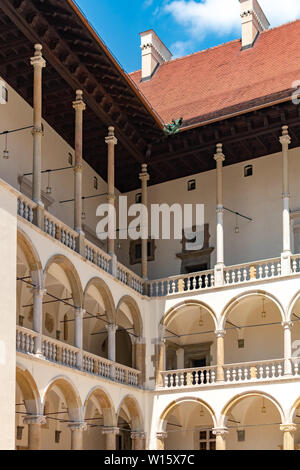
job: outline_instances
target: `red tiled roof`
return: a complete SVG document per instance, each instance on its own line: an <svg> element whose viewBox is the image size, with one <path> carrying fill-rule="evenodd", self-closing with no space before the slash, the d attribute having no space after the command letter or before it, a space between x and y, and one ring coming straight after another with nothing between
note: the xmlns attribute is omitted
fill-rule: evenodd
<svg viewBox="0 0 300 470"><path fill-rule="evenodd" d="M241 51L241 41L237 40L200 52L162 64L154 75L149 81L141 82L141 71L129 74L156 111L166 123L183 116L186 125L200 123L209 119L216 118L231 112L246 110L260 103L271 101L271 96L289 96L294 80L300 80L300 20L278 27L261 33L252 49Z"/></svg>

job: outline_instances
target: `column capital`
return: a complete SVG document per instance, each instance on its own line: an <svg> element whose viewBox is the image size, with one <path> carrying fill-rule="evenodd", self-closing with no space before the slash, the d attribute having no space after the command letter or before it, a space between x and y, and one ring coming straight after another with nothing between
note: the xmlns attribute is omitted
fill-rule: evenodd
<svg viewBox="0 0 300 470"><path fill-rule="evenodd" d="M280 143L283 145L289 145L291 143L291 139L288 133L288 126L283 126L282 129L282 136L280 136Z"/></svg>
<svg viewBox="0 0 300 470"><path fill-rule="evenodd" d="M284 329L291 329L293 326L293 322L291 321L283 321L281 324Z"/></svg>
<svg viewBox="0 0 300 470"><path fill-rule="evenodd" d="M134 440L142 439L146 439L146 433L144 432L136 432L136 431L131 433L131 439Z"/></svg>
<svg viewBox="0 0 300 470"><path fill-rule="evenodd" d="M80 307L74 307L74 312L76 316L82 316L83 318L84 314L85 316L86 310Z"/></svg>
<svg viewBox="0 0 300 470"><path fill-rule="evenodd" d="M217 337L218 338L224 338L226 334L226 331L224 330L217 330L216 329L215 334Z"/></svg>
<svg viewBox="0 0 300 470"><path fill-rule="evenodd" d="M225 161L225 154L224 156L222 149L223 151L223 146L220 142L216 147L216 154L214 155L214 159L215 159L217 163Z"/></svg>
<svg viewBox="0 0 300 470"><path fill-rule="evenodd" d="M228 428L223 427L225 428L215 428L212 430L213 434L213 435L218 436L224 436L229 433Z"/></svg>
<svg viewBox="0 0 300 470"><path fill-rule="evenodd" d="M118 325L114 324L107 324L105 327L109 333L116 333L116 332L118 329Z"/></svg>
<svg viewBox="0 0 300 470"><path fill-rule="evenodd" d="M102 433L104 435L106 435L111 434L115 436L119 434L120 433L120 429L117 427L105 427L107 428L103 428Z"/></svg>
<svg viewBox="0 0 300 470"><path fill-rule="evenodd" d="M105 139L106 144L110 144L117 145L118 141L115 136L114 131L115 130L114 127L110 126L108 129L108 135Z"/></svg>
<svg viewBox="0 0 300 470"><path fill-rule="evenodd" d="M34 295L40 296L42 297L47 294L47 289L42 288L37 286L38 287L34 287L31 289L31 293Z"/></svg>
<svg viewBox="0 0 300 470"><path fill-rule="evenodd" d="M166 439L167 439L168 435L168 433L166 432L157 432L156 435L157 439L162 440L162 441Z"/></svg>
<svg viewBox="0 0 300 470"><path fill-rule="evenodd" d="M83 100L83 91L81 90L77 90L76 93L76 97L75 101L73 101L72 105L75 110L79 110L84 111L86 110L86 105L84 101Z"/></svg>
<svg viewBox="0 0 300 470"><path fill-rule="evenodd" d="M46 424L46 417L41 415L37 415L35 416L28 416L24 418L24 424L31 425L42 425Z"/></svg>
<svg viewBox="0 0 300 470"><path fill-rule="evenodd" d="M294 424L292 423L286 423L288 424L284 424L280 425L280 431L285 432L289 432L293 433L296 432L297 428L298 427Z"/></svg>
<svg viewBox="0 0 300 470"><path fill-rule="evenodd" d="M34 67L41 68L41 69L46 67L46 62L42 55L42 48L43 48L41 44L37 44L34 46L35 50L34 55L30 60L30 64Z"/></svg>
<svg viewBox="0 0 300 470"><path fill-rule="evenodd" d="M150 176L147 170L147 164L143 163L145 164L142 164L141 174L140 172L139 176L139 179L142 181L148 181L150 180Z"/></svg>
<svg viewBox="0 0 300 470"><path fill-rule="evenodd" d="M86 431L87 429L87 424L84 422L70 422L68 425L69 429L72 431Z"/></svg>

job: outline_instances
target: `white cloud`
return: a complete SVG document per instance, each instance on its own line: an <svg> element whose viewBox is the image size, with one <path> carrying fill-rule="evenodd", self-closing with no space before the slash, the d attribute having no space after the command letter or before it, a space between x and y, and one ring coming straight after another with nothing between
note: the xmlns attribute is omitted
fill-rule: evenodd
<svg viewBox="0 0 300 470"><path fill-rule="evenodd" d="M240 5L238 0L203 0L199 1L191 0L171 0L163 7L165 12L171 14L177 23L185 27L190 36L203 40L207 34L213 33L220 37L240 31L241 26L240 13ZM300 15L300 0L295 0L260 0L260 4L273 27L283 23L297 19Z"/></svg>

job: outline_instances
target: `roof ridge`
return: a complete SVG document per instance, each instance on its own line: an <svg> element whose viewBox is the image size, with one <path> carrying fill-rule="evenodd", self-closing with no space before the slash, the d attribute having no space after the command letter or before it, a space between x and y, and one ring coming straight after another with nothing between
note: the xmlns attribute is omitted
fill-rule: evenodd
<svg viewBox="0 0 300 470"><path fill-rule="evenodd" d="M196 51L190 54L170 60L170 61L162 63L161 66L166 66L169 64L171 64L179 61L184 60L193 56L209 52L218 48L231 45L237 42L241 42L241 38L237 38L239 39L234 39L230 41L223 43L198 51ZM263 35L268 33L277 29L280 29L287 26L300 21L299 17L298 19L290 21L278 26L274 26L274 27L259 33ZM129 75L133 75L142 71L140 69L129 73Z"/></svg>

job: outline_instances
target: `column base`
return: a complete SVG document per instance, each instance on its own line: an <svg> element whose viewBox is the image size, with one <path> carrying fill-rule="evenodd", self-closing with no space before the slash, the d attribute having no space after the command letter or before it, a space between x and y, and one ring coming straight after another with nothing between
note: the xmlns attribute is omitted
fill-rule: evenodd
<svg viewBox="0 0 300 470"><path fill-rule="evenodd" d="M292 271L291 266L291 252L289 251L287 252L283 252L281 255L281 274L284 276L290 275Z"/></svg>
<svg viewBox="0 0 300 470"><path fill-rule="evenodd" d="M224 267L225 267L223 263L222 264L220 263L221 264L216 264L214 270L215 281L215 285L216 287L220 287L224 285L225 281L224 280Z"/></svg>
<svg viewBox="0 0 300 470"><path fill-rule="evenodd" d="M110 269L109 271L112 276L117 277L117 258L115 254L113 253L109 253L109 254L111 257Z"/></svg>
<svg viewBox="0 0 300 470"><path fill-rule="evenodd" d="M85 236L84 232L80 231L78 231L79 235L76 241L76 250L79 254L85 258Z"/></svg>
<svg viewBox="0 0 300 470"><path fill-rule="evenodd" d="M33 223L39 228L44 231L44 206L42 203L38 203L37 207L33 210Z"/></svg>

